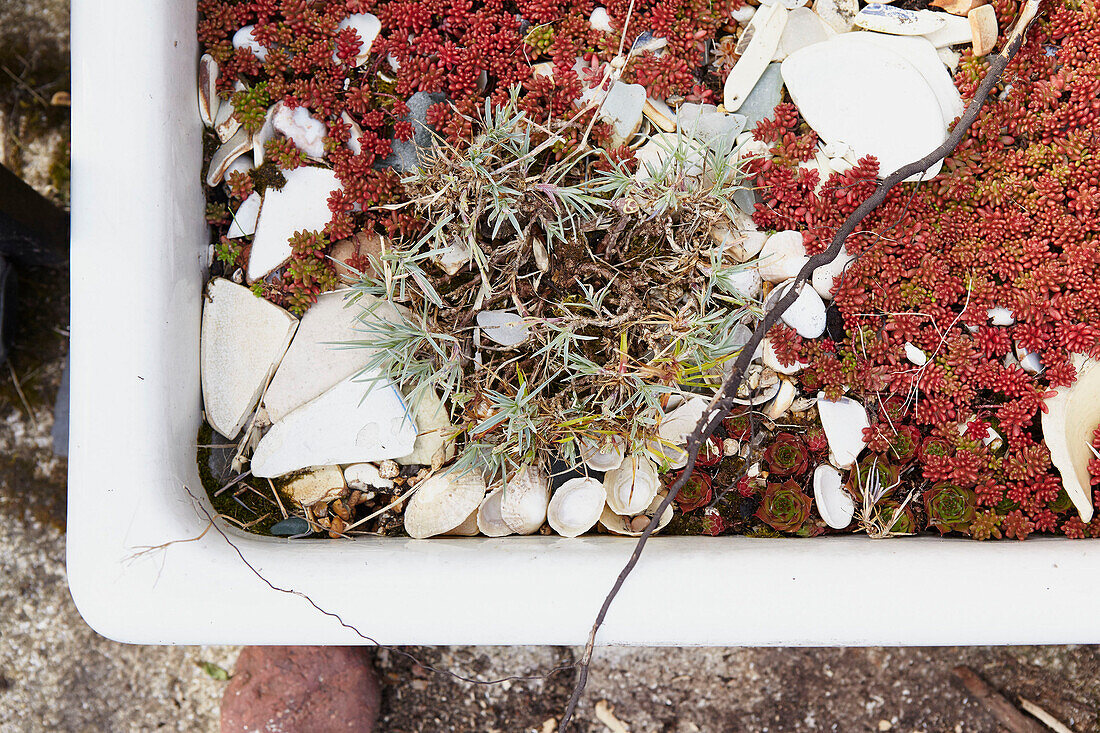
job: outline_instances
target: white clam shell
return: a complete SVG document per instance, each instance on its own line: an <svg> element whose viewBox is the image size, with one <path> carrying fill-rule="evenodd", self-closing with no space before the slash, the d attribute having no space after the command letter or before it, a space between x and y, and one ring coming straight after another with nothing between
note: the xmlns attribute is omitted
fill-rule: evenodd
<svg viewBox="0 0 1100 733"><path fill-rule="evenodd" d="M599 522L602 526L612 533L620 535L636 537L640 536L649 522L656 513L668 492L661 491L651 502L644 512L631 516L622 516L612 511L610 507L606 507L600 517ZM669 505L664 511L654 532L655 533L667 526L674 516L673 505Z"/></svg>
<svg viewBox="0 0 1100 733"><path fill-rule="evenodd" d="M625 454L626 440L619 436L605 436L599 443L589 440L582 440L579 447L581 459L587 467L595 471L604 472L616 469L622 464Z"/></svg>
<svg viewBox="0 0 1100 733"><path fill-rule="evenodd" d="M828 464L817 466L814 472L813 477L814 496L819 513L828 525L834 529L843 529L850 525L855 512L855 501L843 486L843 478L839 471Z"/></svg>
<svg viewBox="0 0 1100 733"><path fill-rule="evenodd" d="M597 523L604 509L606 497L604 485L595 478L582 477L568 480L554 492L547 510L547 520L552 529L563 537L576 537L588 531Z"/></svg>
<svg viewBox="0 0 1100 733"><path fill-rule="evenodd" d="M486 492L485 480L476 470L462 474L451 472L430 477L418 485L404 512L404 526L411 538L421 539L449 533L461 527L477 510Z"/></svg>
<svg viewBox="0 0 1100 733"><path fill-rule="evenodd" d="M505 524L514 532L524 535L536 532L545 521L550 497L550 485L548 476L544 472L533 466L524 466L504 486L500 509L501 516Z"/></svg>
<svg viewBox="0 0 1100 733"><path fill-rule="evenodd" d="M818 413L829 444L831 456L835 465L841 468L848 468L852 466L864 448L863 429L870 426L867 412L863 405L847 397L841 397L837 402L826 399L823 392L818 394Z"/></svg>
<svg viewBox="0 0 1100 733"><path fill-rule="evenodd" d="M623 465L605 475L604 484L607 505L618 515L632 515L645 511L659 491L660 487L656 464L645 455L633 454L624 460Z"/></svg>
<svg viewBox="0 0 1100 733"><path fill-rule="evenodd" d="M763 279L770 282L780 282L795 277L808 260L802 234L792 230L776 232L768 238L761 249L756 261Z"/></svg>
<svg viewBox="0 0 1100 733"><path fill-rule="evenodd" d="M681 468L686 465L688 456L683 447L709 404L708 400L698 397L691 397L667 413L659 424L657 432L659 440L648 440L647 448L653 455L660 458L672 468Z"/></svg>
<svg viewBox="0 0 1100 733"><path fill-rule="evenodd" d="M1046 400L1047 411L1040 415L1043 435L1050 452L1052 462L1061 475L1063 486L1084 522L1089 522L1093 515L1092 492L1088 464L1094 456L1091 450L1093 432L1100 423L1100 361L1086 359L1080 355L1074 355L1073 362L1078 374L1077 381L1070 387L1059 387L1054 396Z"/></svg>
<svg viewBox="0 0 1100 733"><path fill-rule="evenodd" d="M217 116L221 101L217 95L216 84L219 74L219 68L217 63L210 54L204 54L200 60L198 74L198 98L200 117L204 125L210 127L214 125L214 121Z"/></svg>
<svg viewBox="0 0 1100 733"><path fill-rule="evenodd" d="M513 530L505 523L501 514L501 503L503 496L503 487L497 487L484 497L477 511L477 526L481 533L489 537L500 537L513 534Z"/></svg>

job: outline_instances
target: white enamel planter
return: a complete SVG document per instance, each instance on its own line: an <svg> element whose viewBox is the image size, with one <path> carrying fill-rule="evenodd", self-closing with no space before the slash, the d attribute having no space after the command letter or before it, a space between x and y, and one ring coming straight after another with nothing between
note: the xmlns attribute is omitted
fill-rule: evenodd
<svg viewBox="0 0 1100 733"><path fill-rule="evenodd" d="M86 621L104 636L131 643L358 644L364 640L295 596L274 591L260 581L216 532L135 558L143 547L197 537L208 524L185 490L202 495L193 445L201 417L198 350L203 268L209 243L202 215L200 122L196 106L195 0L73 0L72 400L67 571L73 598ZM603 644L758 645L980 644L1098 642L1100 543L1085 541L978 542L929 538L874 541L861 537L783 540L655 537L611 610L598 639ZM308 594L315 602L384 644L583 644L596 611L635 543L630 537L377 540L289 542L225 529L246 559L273 584Z"/></svg>

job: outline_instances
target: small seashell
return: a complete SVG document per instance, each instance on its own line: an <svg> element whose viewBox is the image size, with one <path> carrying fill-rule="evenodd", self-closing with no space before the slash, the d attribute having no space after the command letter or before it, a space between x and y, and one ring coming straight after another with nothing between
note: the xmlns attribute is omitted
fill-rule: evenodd
<svg viewBox="0 0 1100 733"><path fill-rule="evenodd" d="M1015 348L1017 358L1018 358L1020 368L1031 374L1037 374L1043 370L1043 364L1038 354L1027 350L1017 344Z"/></svg>
<svg viewBox="0 0 1100 733"><path fill-rule="evenodd" d="M866 445L863 438L863 429L870 425L866 410L863 405L847 397L842 397L836 401L826 399L822 391L818 395L818 413L830 447L830 456L836 466L847 469L852 466Z"/></svg>
<svg viewBox="0 0 1100 733"><path fill-rule="evenodd" d="M904 351L907 359L912 363L918 366L926 365L928 358L924 351L907 341L904 346Z"/></svg>
<svg viewBox="0 0 1100 733"><path fill-rule="evenodd" d="M626 442L621 436L604 436L599 443L589 439L582 439L579 446L580 457L586 466L594 471L604 472L616 469L622 464L624 458Z"/></svg>
<svg viewBox="0 0 1100 733"><path fill-rule="evenodd" d="M532 534L542 526L546 519L547 508L550 498L550 484L547 475L534 466L524 466L504 485L500 511L503 521L512 531L522 535Z"/></svg>
<svg viewBox="0 0 1100 733"><path fill-rule="evenodd" d="M239 29L233 36L232 42L234 49L248 48L260 62L265 62L267 55L267 49L257 41L254 35L255 25L246 25Z"/></svg>
<svg viewBox="0 0 1100 733"><path fill-rule="evenodd" d="M738 8L730 13L730 19L742 26L748 25L757 10L757 6L750 5L745 3Z"/></svg>
<svg viewBox="0 0 1100 733"><path fill-rule="evenodd" d="M767 282L780 282L795 277L808 260L801 232L788 230L775 233L767 238L755 262L759 265L761 277Z"/></svg>
<svg viewBox="0 0 1100 733"><path fill-rule="evenodd" d="M480 473L473 471L462 474L453 471L448 473L432 476L418 485L404 512L404 526L411 538L422 539L449 533L457 529L468 531L469 527L463 527L472 516L476 533L476 513L486 492L485 482Z"/></svg>
<svg viewBox="0 0 1100 733"><path fill-rule="evenodd" d="M233 136L214 152L211 158L206 179L207 185L211 187L217 186L223 179L226 172L231 164L251 147L251 139L248 132L241 126Z"/></svg>
<svg viewBox="0 0 1100 733"><path fill-rule="evenodd" d="M481 533L489 537L501 537L513 534L513 530L505 523L501 514L501 503L503 496L503 487L497 487L488 493L482 501L477 511L477 525Z"/></svg>
<svg viewBox="0 0 1100 733"><path fill-rule="evenodd" d="M259 193L254 192L242 201L237 210L233 215L233 219L226 236L230 239L254 235L262 203L262 199Z"/></svg>
<svg viewBox="0 0 1100 733"><path fill-rule="evenodd" d="M791 407L798 393L798 391L793 382L784 379L780 379L778 392L771 402L766 406L763 412L766 417L772 420L776 420L786 414Z"/></svg>
<svg viewBox="0 0 1100 733"><path fill-rule="evenodd" d="M204 54L200 60L198 74L198 98L200 117L204 125L210 127L214 125L214 121L217 116L221 101L217 94L216 85L219 73L219 68L217 63L210 54Z"/></svg>
<svg viewBox="0 0 1100 733"><path fill-rule="evenodd" d="M831 29L838 33L845 33L852 30L854 19L859 9L859 3L855 0L815 0L813 9Z"/></svg>
<svg viewBox="0 0 1100 733"><path fill-rule="evenodd" d="M641 512L648 507L660 488L660 481L658 477L656 464L643 454L631 454L618 469L607 472L604 481L607 505L618 515L633 515Z"/></svg>
<svg viewBox="0 0 1100 733"><path fill-rule="evenodd" d="M590 15L589 22L592 29L606 33L612 33L613 31L607 9L604 7L598 6L593 9Z"/></svg>
<svg viewBox="0 0 1100 733"><path fill-rule="evenodd" d="M721 247L737 261L744 263L759 253L768 239L768 235L763 231L750 230L735 232L723 227L716 227L711 230L710 237L716 244Z"/></svg>
<svg viewBox="0 0 1100 733"><path fill-rule="evenodd" d="M361 47L351 65L357 67L362 65L367 61L372 46L381 29L381 22L377 17L369 13L348 15L337 27L337 32L350 28L355 30L362 42ZM334 52L333 57L334 62L340 63L339 59Z"/></svg>
<svg viewBox="0 0 1100 733"><path fill-rule="evenodd" d="M667 44L667 39L662 37L656 37L647 30L639 35L632 45L629 54L632 56L639 55L648 52L656 52L662 50Z"/></svg>
<svg viewBox="0 0 1100 733"><path fill-rule="evenodd" d="M871 4L866 6L857 13L854 20L855 25L868 30L896 35L922 35L934 32L944 26L943 14L930 11L912 11L883 4Z"/></svg>
<svg viewBox="0 0 1100 733"><path fill-rule="evenodd" d="M471 537L479 534L479 529L477 523L477 512L476 508L464 521L454 528L444 534L451 536L464 536Z"/></svg>
<svg viewBox="0 0 1100 733"><path fill-rule="evenodd" d="M547 520L552 529L563 537L576 537L588 531L597 523L604 509L606 497L603 483L594 478L581 477L568 480L554 492L547 509Z"/></svg>
<svg viewBox="0 0 1100 733"><path fill-rule="evenodd" d="M625 516L619 515L612 511L610 507L605 507L598 523L614 534L637 537L642 534L659 508L668 492L662 491L656 495L644 512L631 516ZM654 531L654 535L670 523L674 514L673 508L670 504L664 511Z"/></svg>
<svg viewBox="0 0 1100 733"><path fill-rule="evenodd" d="M358 155L362 152L362 146L360 139L364 133L362 129L346 111L341 113L341 120L350 127L349 138L347 144L348 148L353 154Z"/></svg>
<svg viewBox="0 0 1100 733"><path fill-rule="evenodd" d="M647 450L672 468L682 468L687 464L688 454L682 447L686 444L688 436L692 433L708 406L709 401L700 397L691 397L665 415L658 426L658 439L648 441Z"/></svg>
<svg viewBox="0 0 1100 733"><path fill-rule="evenodd" d="M738 456L740 448L740 443L738 440L730 438L725 438L723 441L723 456L727 457Z"/></svg>
<svg viewBox="0 0 1100 733"><path fill-rule="evenodd" d="M502 310L480 311L476 317L477 324L488 338L505 347L514 347L525 341L529 335L529 329L522 316Z"/></svg>
<svg viewBox="0 0 1100 733"><path fill-rule="evenodd" d="M798 397L792 402L791 411L797 413L804 412L817 404L817 398L814 396L801 396L803 397Z"/></svg>
<svg viewBox="0 0 1100 733"><path fill-rule="evenodd" d="M824 463L816 468L813 475L814 496L819 513L828 525L834 529L844 529L850 525L855 512L855 503L852 497L843 486L843 477L836 469Z"/></svg>
<svg viewBox="0 0 1100 733"><path fill-rule="evenodd" d="M232 173L237 172L248 174L254 167L251 155L245 153L234 160L225 171L224 178L228 179Z"/></svg>
<svg viewBox="0 0 1100 733"><path fill-rule="evenodd" d="M544 243L538 236L532 238L532 252L538 269L542 272L547 272L550 268L550 264L549 253Z"/></svg>

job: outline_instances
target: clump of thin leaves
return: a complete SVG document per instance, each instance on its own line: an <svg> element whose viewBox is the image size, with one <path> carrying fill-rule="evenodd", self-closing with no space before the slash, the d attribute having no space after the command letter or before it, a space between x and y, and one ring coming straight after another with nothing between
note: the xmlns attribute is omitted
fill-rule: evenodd
<svg viewBox="0 0 1100 733"><path fill-rule="evenodd" d="M361 345L377 349L364 372L393 379L414 400L431 388L448 400L458 432L460 466L483 465L505 470L558 457L575 464L582 449L615 437L640 450L651 437L672 396L688 391L709 392L720 383L723 365L737 354L745 340L743 321L760 307L730 294L724 284L737 265L726 261L709 233L740 215L732 197L744 185L740 159L732 146L709 147L687 137L678 137L658 163L639 176L597 147L578 146L572 122L536 122L519 109L514 94L506 105L486 109L478 124L482 132L461 151L439 140L433 157L404 181L411 208L425 224L418 236L391 241L354 287L364 309ZM496 310L518 314L529 335L519 346L501 347L476 327L477 312ZM387 303L385 318L374 312Z"/></svg>

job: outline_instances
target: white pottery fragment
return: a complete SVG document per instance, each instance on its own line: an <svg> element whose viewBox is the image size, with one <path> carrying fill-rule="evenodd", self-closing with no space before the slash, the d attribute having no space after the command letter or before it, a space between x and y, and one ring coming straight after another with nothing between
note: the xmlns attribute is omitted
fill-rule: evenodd
<svg viewBox="0 0 1100 733"><path fill-rule="evenodd" d="M667 413L659 423L657 433L658 439L649 441L647 447L651 453L673 468L681 468L686 465L688 456L683 447L687 443L687 438L692 432L709 405L709 401L700 397L691 397ZM616 512L625 514L633 512ZM608 489L609 497L612 490Z"/></svg>
<svg viewBox="0 0 1100 733"><path fill-rule="evenodd" d="M232 163L250 149L252 144L250 136L245 128L240 127L229 140L219 147L211 157L206 178L207 185L211 187L217 186L221 182Z"/></svg>
<svg viewBox="0 0 1100 733"><path fill-rule="evenodd" d="M420 465L435 466L444 464L455 455L454 429L446 406L433 389L421 390L418 400L410 406L418 430L412 453L394 459L399 465Z"/></svg>
<svg viewBox="0 0 1100 733"><path fill-rule="evenodd" d="M1015 322L1014 313L1010 309L1002 307L995 307L987 310L987 316L990 320L991 324L995 326L1012 326Z"/></svg>
<svg viewBox="0 0 1100 733"><path fill-rule="evenodd" d="M773 343L769 337L765 337L762 343L761 361L763 365L773 370L777 373L790 376L796 374L809 365L798 361L788 366L784 366L779 360L774 349Z"/></svg>
<svg viewBox="0 0 1100 733"><path fill-rule="evenodd" d="M660 487L656 464L645 455L633 454L626 458L620 467L605 474L604 485L607 504L614 513L622 515L635 515L645 510L659 491Z"/></svg>
<svg viewBox="0 0 1100 733"><path fill-rule="evenodd" d="M942 26L936 30L922 35L938 48L942 48L972 42L972 33L970 24L967 18L960 17L945 13L941 13Z"/></svg>
<svg viewBox="0 0 1100 733"><path fill-rule="evenodd" d="M725 80L724 89L724 105L727 112L736 112L752 90L774 55L787 20L788 11L782 4L776 4L769 7L761 8L753 17L753 34L747 46Z"/></svg>
<svg viewBox="0 0 1100 733"><path fill-rule="evenodd" d="M668 492L661 491L651 502L645 511L632 516L625 516L619 515L612 511L610 507L605 507L598 522L611 533L619 535L636 537L640 536L655 514L666 496ZM664 511L653 534L655 534L668 525L675 513L671 504Z"/></svg>
<svg viewBox="0 0 1100 733"><path fill-rule="evenodd" d="M863 41L871 43L898 54L907 60L924 78L935 95L943 118L944 124L948 125L963 113L964 106L961 96L950 75L937 54L935 46L926 38L918 36L903 36L866 32L855 32L837 38L837 42Z"/></svg>
<svg viewBox="0 0 1100 733"><path fill-rule="evenodd" d="M554 492L547 509L547 520L552 529L563 537L576 537L590 530L598 521L604 508L606 496L603 483L594 478L581 477L568 480Z"/></svg>
<svg viewBox="0 0 1100 733"><path fill-rule="evenodd" d="M855 513L855 501L843 486L843 477L836 469L826 463L815 468L813 476L814 497L819 513L830 528L837 529L844 529L850 525Z"/></svg>
<svg viewBox="0 0 1100 733"><path fill-rule="evenodd" d="M782 320L804 338L815 339L824 334L826 323L826 308L822 299L812 287L804 283L801 288L796 299L786 310L782 316Z"/></svg>
<svg viewBox="0 0 1100 733"><path fill-rule="evenodd" d="M274 137L275 133L273 125L273 120L275 109L278 105L271 105L266 114L264 121L260 129L253 137L253 158L256 166L263 164L265 157L265 152L264 148L267 142Z"/></svg>
<svg viewBox="0 0 1100 733"><path fill-rule="evenodd" d="M858 0L815 0L813 10L817 13L824 23L837 33L846 33L852 29L855 17L859 10Z"/></svg>
<svg viewBox="0 0 1100 733"><path fill-rule="evenodd" d="M350 488L359 490L374 489L390 489L395 485L391 479L381 478L378 467L371 463L359 463L347 466L343 472L344 480Z"/></svg>
<svg viewBox="0 0 1100 733"><path fill-rule="evenodd" d="M235 49L246 48L250 50L260 62L265 62L267 55L267 49L257 41L254 35L255 25L246 25L239 29L234 35L232 40L232 44Z"/></svg>
<svg viewBox="0 0 1100 733"><path fill-rule="evenodd" d="M961 54L949 48L937 48L937 55L940 60L947 68L952 75L956 74L961 60Z"/></svg>
<svg viewBox="0 0 1100 733"><path fill-rule="evenodd" d="M815 291L824 299L830 300L834 297L833 290L838 283L838 279L847 267L855 258L847 252L846 248L842 245L840 252L832 261L815 269L811 277L811 284Z"/></svg>
<svg viewBox="0 0 1100 733"><path fill-rule="evenodd" d="M928 357L925 352L910 342L906 342L904 346L904 352L908 360L912 363L918 366L924 366L928 361Z"/></svg>
<svg viewBox="0 0 1100 733"><path fill-rule="evenodd" d="M747 25L752 19L758 7L745 3L738 8L730 13L730 19L743 26Z"/></svg>
<svg viewBox="0 0 1100 733"><path fill-rule="evenodd" d="M311 506L322 501L327 502L342 496L347 492L343 475L338 466L321 466L304 471L291 477L284 483L279 486L279 490L291 500L303 507Z"/></svg>
<svg viewBox="0 0 1100 733"><path fill-rule="evenodd" d="M605 7L599 6L593 9L589 20L591 29L607 33L612 33L613 31L607 9Z"/></svg>
<svg viewBox="0 0 1100 733"><path fill-rule="evenodd" d="M1038 354L1034 352L1030 352L1017 346L1017 355L1020 367L1026 372L1033 374L1039 374L1043 369L1043 365Z"/></svg>
<svg viewBox="0 0 1100 733"><path fill-rule="evenodd" d="M501 516L506 525L517 534L528 535L537 531L545 523L550 496L550 484L548 476L536 467L528 465L522 468L505 483L501 505Z"/></svg>
<svg viewBox="0 0 1100 733"><path fill-rule="evenodd" d="M298 325L297 319L285 310L257 296L249 289L222 278L214 278L207 287L203 308L200 345L201 384L205 411L208 422L218 433L231 440L235 438L255 406L272 373L287 349Z"/></svg>
<svg viewBox="0 0 1100 733"><path fill-rule="evenodd" d="M328 197L342 187L334 172L325 168L304 167L283 172L287 182L281 190L267 189L265 193L265 204L260 214L247 268L247 281L253 282L285 263L293 253L289 240L296 232L321 230L330 220L332 215L328 207Z"/></svg>
<svg viewBox="0 0 1100 733"><path fill-rule="evenodd" d="M369 462L405 455L413 448L417 432L416 426L400 394L394 386L379 375L379 380L368 383L345 380L318 397L293 411L274 424L258 443L251 464L252 474L258 477L276 477L307 466Z"/></svg>
<svg viewBox="0 0 1100 733"><path fill-rule="evenodd" d="M486 492L486 487L483 477L474 470L463 474L453 472L432 476L416 486L417 490L409 501L404 513L404 526L411 538L420 539L451 533L461 528L461 534L468 534L468 528L462 527L471 516L475 515ZM476 533L476 515L474 528Z"/></svg>
<svg viewBox="0 0 1100 733"><path fill-rule="evenodd" d="M234 215L226 236L230 239L254 235L262 203L262 199L259 193L254 192L242 201Z"/></svg>
<svg viewBox="0 0 1100 733"><path fill-rule="evenodd" d="M827 40L834 32L824 22L821 17L808 8L798 7L791 10L773 58L774 61L781 61L794 52L804 47Z"/></svg>
<svg viewBox="0 0 1100 733"><path fill-rule="evenodd" d="M214 122L214 129L219 139L224 143L231 139L241 127L241 122L237 120L234 114L235 110L231 100L223 100L220 104ZM247 87L239 81L234 83L234 92L243 90Z"/></svg>
<svg viewBox="0 0 1100 733"><path fill-rule="evenodd" d="M766 406L763 412L766 417L772 420L777 420L788 412L791 408L799 392L792 381L781 378L779 390L775 397Z"/></svg>
<svg viewBox="0 0 1100 733"><path fill-rule="evenodd" d="M755 300L761 294L763 282L758 269L750 266L740 268L726 272L719 284L724 291L745 301Z"/></svg>
<svg viewBox="0 0 1100 733"><path fill-rule="evenodd" d="M503 537L514 533L512 529L505 523L501 514L501 502L503 498L503 487L497 487L488 493L482 500L477 511L477 525L480 532L489 537Z"/></svg>
<svg viewBox="0 0 1100 733"><path fill-rule="evenodd" d="M766 240L759 253L757 260L761 277L768 282L780 282L795 277L808 260L804 244L803 236L800 232L789 230L775 233Z"/></svg>
<svg viewBox="0 0 1100 733"><path fill-rule="evenodd" d="M344 292L321 293L315 304L303 315L297 332L264 397L264 405L272 422L278 422L294 410L319 396L340 382L359 373L376 353L377 349L341 346L347 342L362 341L364 335L356 329L357 319L398 321L402 318L390 304L371 299L348 304ZM367 314L364 309L373 305L373 314Z"/></svg>
<svg viewBox="0 0 1100 733"><path fill-rule="evenodd" d="M622 464L625 453L626 442L621 436L606 436L597 444L589 440L582 441L579 447L580 457L585 465L594 471L604 472L616 469Z"/></svg>
<svg viewBox="0 0 1100 733"><path fill-rule="evenodd" d="M373 42L381 30L381 21L371 13L352 14L343 20L337 27L338 32L348 28L354 29L362 41L360 50L352 61L352 65L357 67L363 65L368 59ZM339 61L334 52L334 61Z"/></svg>
<svg viewBox="0 0 1100 733"><path fill-rule="evenodd" d="M870 425L866 410L863 405L847 397L841 397L837 402L826 399L823 392L818 394L818 410L820 419L830 447L830 455L835 465L841 468L848 468L852 466L864 448L863 429Z"/></svg>
<svg viewBox="0 0 1100 733"><path fill-rule="evenodd" d="M524 342L529 337L529 329L523 317L516 314L501 310L480 311L476 317L477 324L488 338L505 347L512 347Z"/></svg>
<svg viewBox="0 0 1100 733"><path fill-rule="evenodd" d="M217 63L210 54L203 54L199 62L198 77L198 97L200 117L205 126L212 127L217 116L220 103L220 99L217 94L216 85L219 74L219 68Z"/></svg>
<svg viewBox="0 0 1100 733"><path fill-rule="evenodd" d="M802 49L783 62L782 72L788 91L803 117L826 144L841 141L849 145L857 156L874 155L880 162L880 177L885 177L904 165L923 157L940 145L946 137L946 128L936 95L920 72L901 55L868 42L843 40L843 35L829 41ZM916 174L909 179L930 178L939 172L940 165L939 161L922 174Z"/></svg>
<svg viewBox="0 0 1100 733"><path fill-rule="evenodd" d="M1093 516L1092 487L1087 465L1094 456L1090 448L1095 430L1100 424L1100 362L1074 354L1073 362L1078 374L1077 381L1071 386L1058 388L1055 395L1045 401L1047 410L1041 414L1042 432L1053 463L1061 475L1063 486L1078 511L1083 522L1089 523Z"/></svg>
<svg viewBox="0 0 1100 733"><path fill-rule="evenodd" d="M311 115L308 109L303 106L293 108L281 102L276 104L272 119L273 128L291 140L298 149L311 158L318 160L324 158L324 137L327 133L327 128L325 124Z"/></svg>
<svg viewBox="0 0 1100 733"><path fill-rule="evenodd" d="M933 32L943 27L945 21L941 18L943 14L930 11L912 11L883 4L869 4L859 11L854 20L854 25L872 31L897 35L921 35Z"/></svg>
<svg viewBox="0 0 1100 733"><path fill-rule="evenodd" d="M618 147L632 138L640 126L647 97L645 86L638 84L628 84L617 80L610 88L604 98L600 113L602 119L612 126L611 147Z"/></svg>

